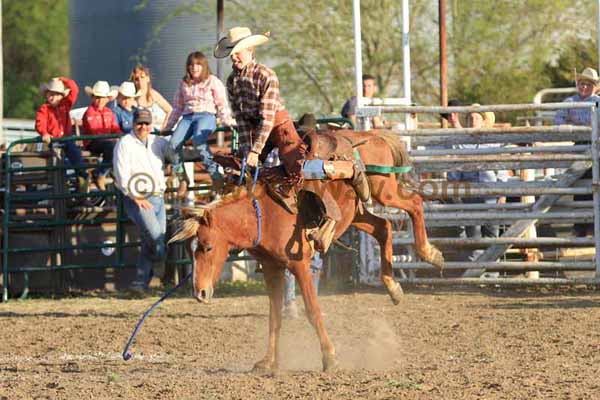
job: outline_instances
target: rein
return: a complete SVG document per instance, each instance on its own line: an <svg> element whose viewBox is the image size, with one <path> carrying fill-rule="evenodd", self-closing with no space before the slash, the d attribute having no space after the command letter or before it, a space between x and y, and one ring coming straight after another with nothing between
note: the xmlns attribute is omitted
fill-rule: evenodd
<svg viewBox="0 0 600 400"><path fill-rule="evenodd" d="M262 215L261 211L260 206L257 199L253 197L252 201L253 207L254 207L257 219L257 237L254 242L254 247L257 247L259 245L262 238ZM246 157L242 158L242 162L239 181L238 182L238 186L242 186L246 168ZM256 188L256 184L258 180L259 171L259 167L257 165L253 174L253 178L251 190L252 194Z"/></svg>
<svg viewBox="0 0 600 400"><path fill-rule="evenodd" d="M192 273L190 272L178 285L168 291L145 312L142 317L138 322L122 353L123 360L128 361L132 355L129 351L130 348L145 319L151 314L156 307L186 283L191 277Z"/></svg>

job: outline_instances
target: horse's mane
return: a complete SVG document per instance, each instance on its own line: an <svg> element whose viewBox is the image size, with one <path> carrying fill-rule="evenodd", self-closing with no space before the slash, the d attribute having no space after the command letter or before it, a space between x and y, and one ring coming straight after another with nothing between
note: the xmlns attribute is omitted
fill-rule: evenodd
<svg viewBox="0 0 600 400"><path fill-rule="evenodd" d="M173 223L176 228L176 232L169 241L169 244L175 242L182 241L194 236L201 224L210 225L211 215L214 210L237 202L248 197L251 192L244 186L233 186L231 190L222 195L220 198L209 203L191 207L179 207L180 215Z"/></svg>

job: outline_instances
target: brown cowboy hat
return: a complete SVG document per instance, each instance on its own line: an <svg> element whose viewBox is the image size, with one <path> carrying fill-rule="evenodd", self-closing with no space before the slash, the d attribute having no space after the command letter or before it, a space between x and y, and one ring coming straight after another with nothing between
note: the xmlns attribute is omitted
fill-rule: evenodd
<svg viewBox="0 0 600 400"><path fill-rule="evenodd" d="M263 35L259 34L253 35L249 28L245 27L234 27L229 30L227 36L226 36L219 40L214 50L214 54L215 58L224 58L233 53L235 53L247 48L255 47L265 43L269 40L269 34L268 32Z"/></svg>

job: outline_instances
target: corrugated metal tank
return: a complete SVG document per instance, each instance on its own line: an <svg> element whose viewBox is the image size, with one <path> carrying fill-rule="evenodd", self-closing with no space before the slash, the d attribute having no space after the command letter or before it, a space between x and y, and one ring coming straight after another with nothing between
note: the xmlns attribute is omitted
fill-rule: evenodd
<svg viewBox="0 0 600 400"><path fill-rule="evenodd" d="M82 92L78 100L78 106L89 105L89 100L82 90L84 86L92 86L95 81L106 80L112 85L117 85L128 78L131 70L141 55L144 64L151 69L153 87L170 101L184 72L186 58L189 53L196 50L203 51L209 58L212 71L216 72L216 61L212 56L212 49L216 40L216 6L212 11L208 5L206 13L180 16L171 19L153 40L153 34L165 17L180 5L189 3L189 1L171 0L150 0L142 9L136 9L141 0L71 0L69 8L70 34L70 63L72 76L81 87Z"/></svg>

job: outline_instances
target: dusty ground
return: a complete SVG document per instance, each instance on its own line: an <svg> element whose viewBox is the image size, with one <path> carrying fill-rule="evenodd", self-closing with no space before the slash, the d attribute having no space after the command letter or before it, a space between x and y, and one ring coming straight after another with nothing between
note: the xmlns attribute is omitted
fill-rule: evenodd
<svg viewBox="0 0 600 400"><path fill-rule="evenodd" d="M138 318L156 298L126 299L87 297L74 299L13 301L0 305L0 399L31 398L67 399L78 398L187 399L353 398L396 399L591 399L600 397L600 292L519 292L488 289L475 291L409 290L402 303L394 307L385 294L376 292L321 296L327 327L338 351L341 369L333 373L322 373L318 343L306 319L287 321L282 332L282 371L274 376L255 374L249 371L265 350L267 327L267 298L263 296L217 298L209 307L187 298L168 299L146 322L133 348L134 358L126 363L119 356Z"/></svg>

